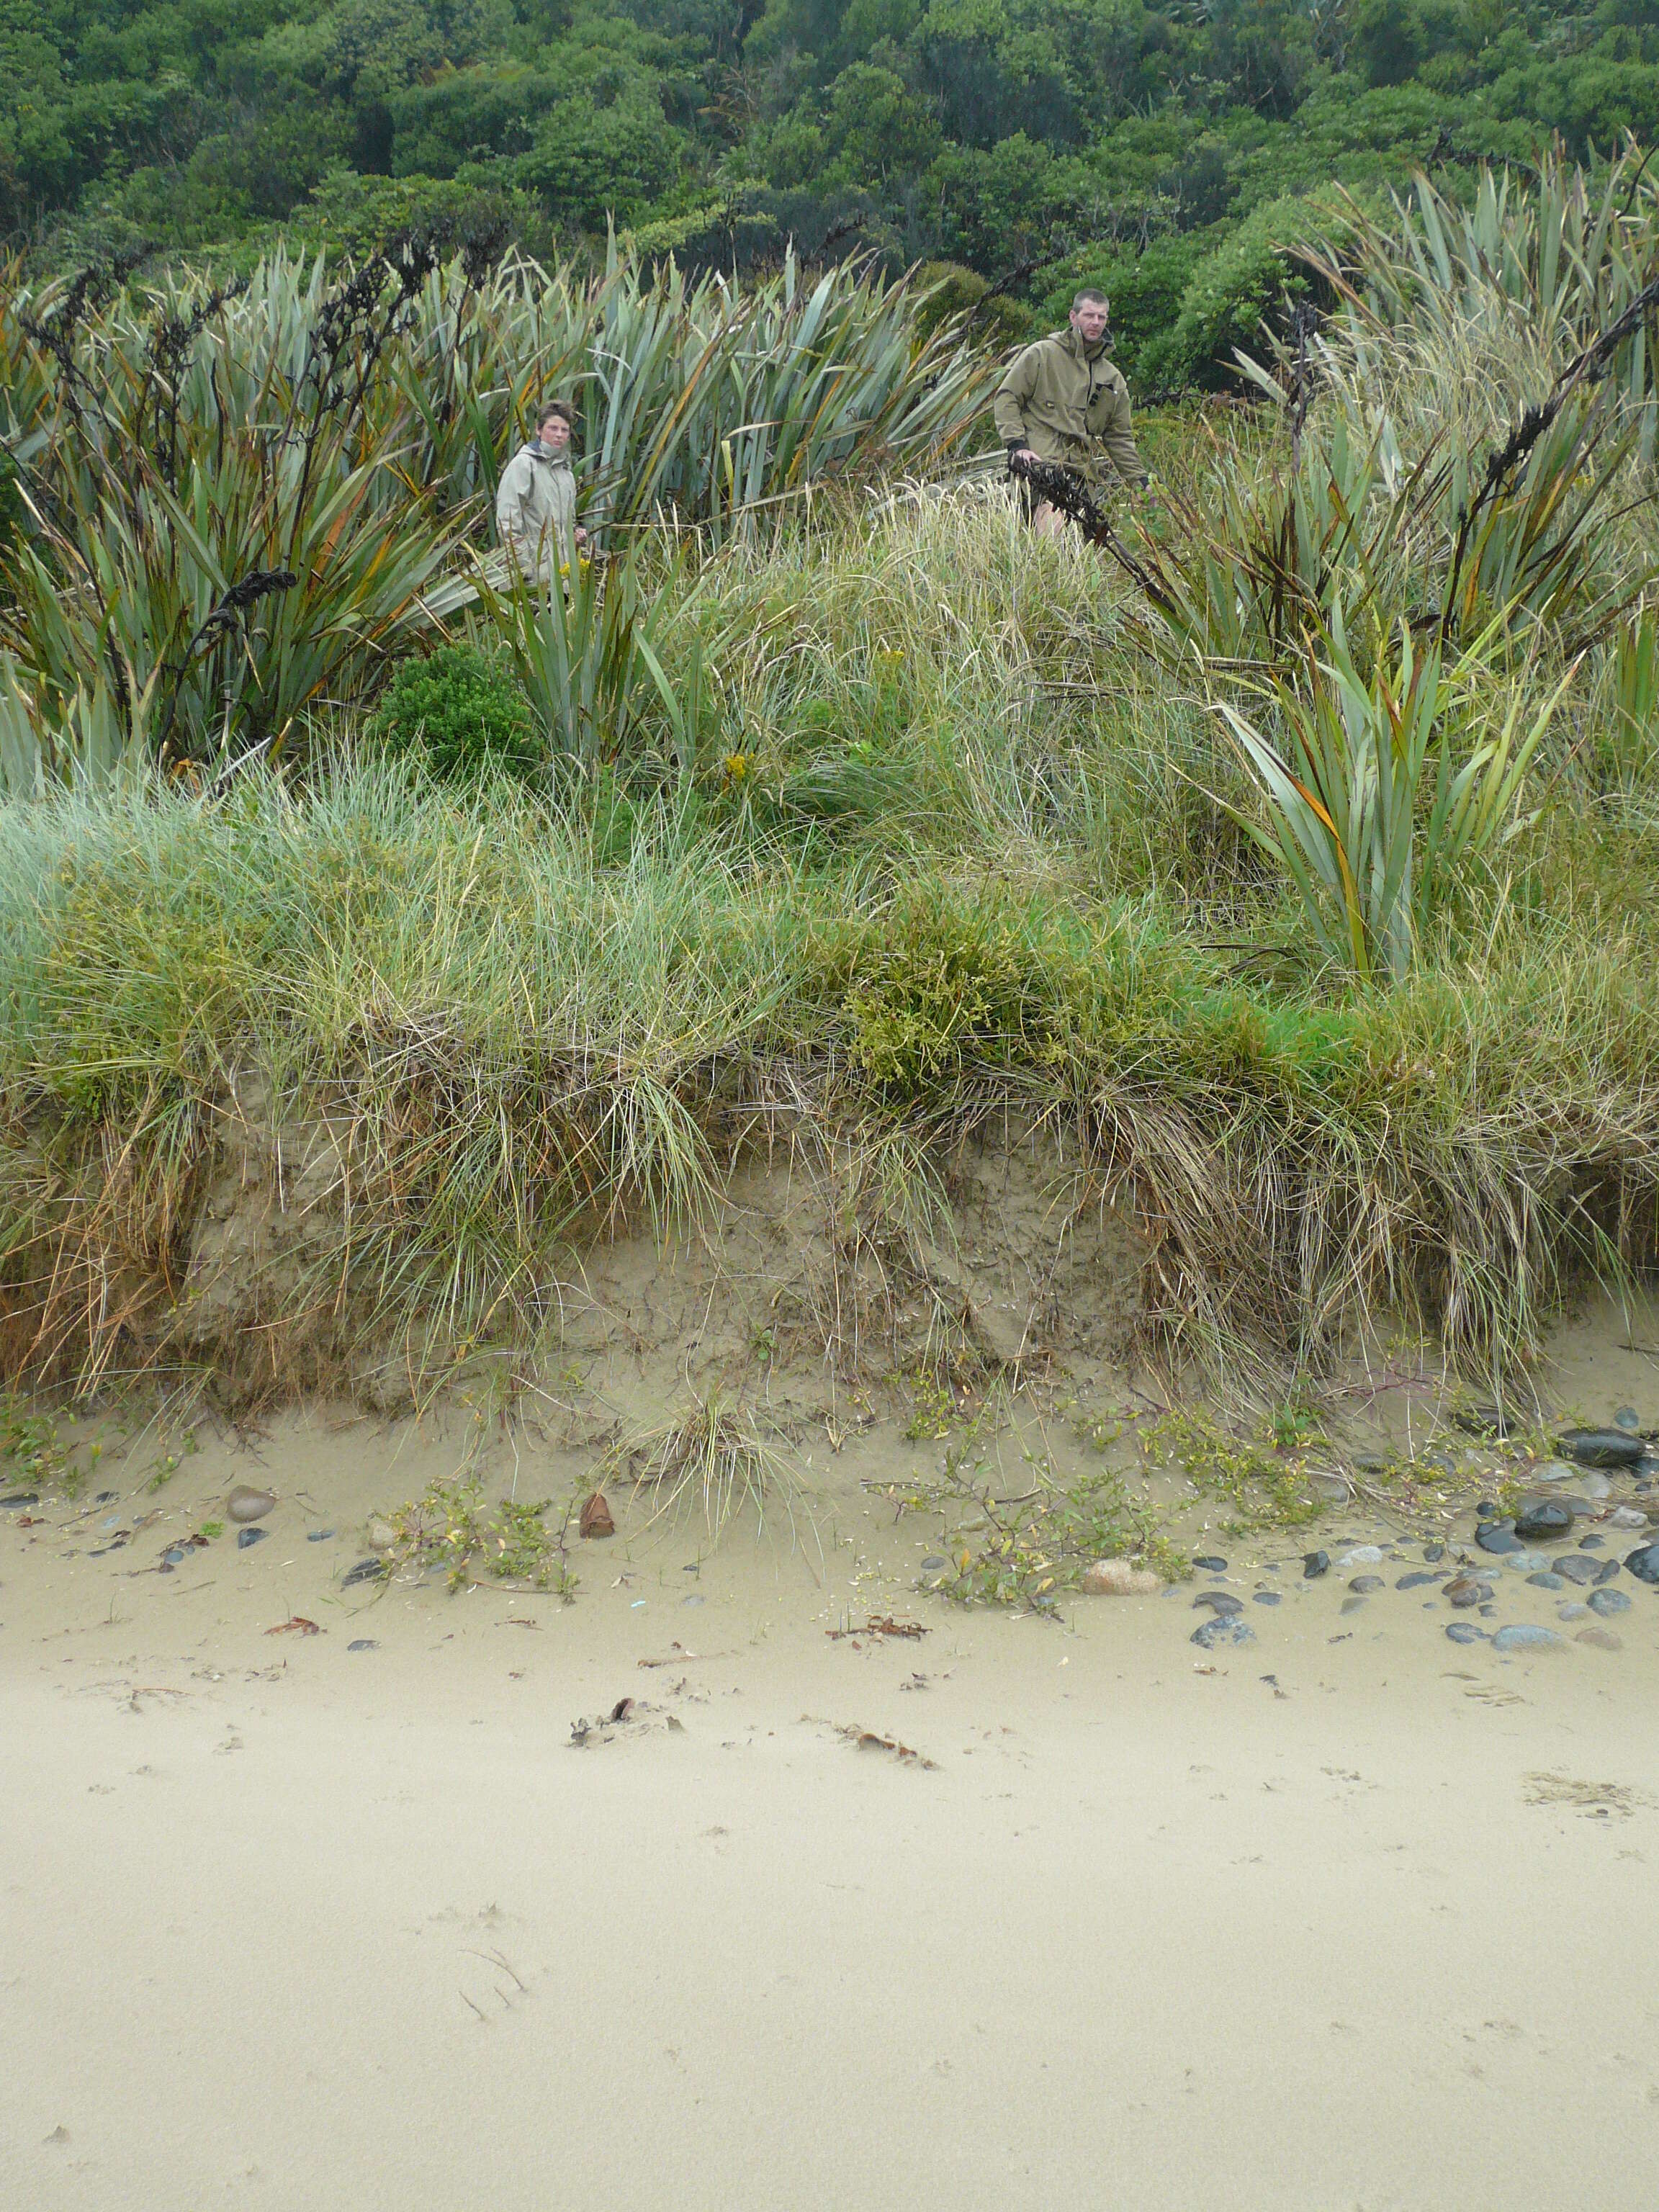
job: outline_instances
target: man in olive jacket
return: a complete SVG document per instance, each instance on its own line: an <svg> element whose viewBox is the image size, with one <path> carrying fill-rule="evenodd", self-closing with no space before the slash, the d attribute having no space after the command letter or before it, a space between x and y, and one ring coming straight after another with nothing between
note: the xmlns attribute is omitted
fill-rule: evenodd
<svg viewBox="0 0 1659 2212"><path fill-rule="evenodd" d="M568 569L576 550L586 543L587 532L575 523L575 483L569 457L572 422L569 410L557 401L544 406L538 418L536 439L527 442L503 470L496 495L496 519L501 540L526 581L550 585L560 569Z"/></svg>
<svg viewBox="0 0 1659 2212"><path fill-rule="evenodd" d="M1066 330L1026 346L1010 366L994 398L994 421L1012 459L1040 459L1069 466L1095 485L1101 483L1103 461L1122 480L1144 490L1149 474L1132 437L1130 395L1122 375L1108 356L1109 301L1098 289L1085 289L1076 295ZM1033 507L1032 524L1043 535L1060 529L1066 519L1047 501L1038 500Z"/></svg>

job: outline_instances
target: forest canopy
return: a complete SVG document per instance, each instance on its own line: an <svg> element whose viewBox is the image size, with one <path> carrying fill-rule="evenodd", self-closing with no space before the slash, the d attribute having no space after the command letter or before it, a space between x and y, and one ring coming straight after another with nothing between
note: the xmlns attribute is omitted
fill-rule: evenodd
<svg viewBox="0 0 1659 2212"><path fill-rule="evenodd" d="M1601 0L1540 8L1489 0L0 0L0 231L40 267L135 249L246 262L277 234L349 252L403 224L490 218L536 253L591 253L616 227L642 252L738 270L775 264L791 240L805 256L947 264L946 304L981 307L989 334L1010 337L1055 319L1079 282L1103 282L1113 294L1119 356L1143 392L1217 382L1285 279L1281 248L1318 222L1322 193L1403 185L1421 168L1448 187L1483 158L1527 163L1553 135L1581 160L1610 153L1626 133L1650 143L1659 115L1659 0Z"/></svg>

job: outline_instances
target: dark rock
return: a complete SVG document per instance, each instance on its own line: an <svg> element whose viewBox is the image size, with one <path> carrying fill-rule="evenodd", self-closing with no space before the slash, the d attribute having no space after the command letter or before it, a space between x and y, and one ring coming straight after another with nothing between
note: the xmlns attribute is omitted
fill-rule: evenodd
<svg viewBox="0 0 1659 2212"><path fill-rule="evenodd" d="M1552 1572L1579 1587L1586 1586L1595 1579L1598 1571L1598 1563L1592 1558L1586 1557L1581 1553L1573 1553L1564 1556L1552 1563Z"/></svg>
<svg viewBox="0 0 1659 2212"><path fill-rule="evenodd" d="M1348 1587L1355 1595L1369 1595L1385 1587L1382 1577L1374 1575L1365 1574L1354 1577L1350 1582Z"/></svg>
<svg viewBox="0 0 1659 2212"><path fill-rule="evenodd" d="M347 1648L348 1651L352 1652L370 1650L380 1648L378 1639L368 1638L358 1638L349 1642Z"/></svg>
<svg viewBox="0 0 1659 2212"><path fill-rule="evenodd" d="M920 1571L931 1572L944 1570L947 1565L946 1559L941 1555L933 1554L924 1558L921 1563Z"/></svg>
<svg viewBox="0 0 1659 2212"><path fill-rule="evenodd" d="M1473 1607L1487 1595L1487 1585L1477 1577L1460 1574L1444 1585L1443 1594L1455 1608L1464 1609Z"/></svg>
<svg viewBox="0 0 1659 2212"><path fill-rule="evenodd" d="M255 1526L246 1526L238 1530L237 1544L238 1549L246 1549L266 1539L270 1532L265 1528Z"/></svg>
<svg viewBox="0 0 1659 2212"><path fill-rule="evenodd" d="M1516 1650L1560 1646L1561 1640L1556 1632L1536 1624L1524 1623L1508 1626L1497 1631L1492 1639L1493 1650L1502 1652Z"/></svg>
<svg viewBox="0 0 1659 2212"><path fill-rule="evenodd" d="M1312 1579L1321 1577L1328 1571L1330 1565L1329 1554L1325 1550L1317 1550L1304 1555L1303 1564L1304 1578Z"/></svg>
<svg viewBox="0 0 1659 2212"><path fill-rule="evenodd" d="M1606 1540L1601 1534L1591 1534L1579 1538L1578 1548L1582 1551L1594 1551L1604 1548Z"/></svg>
<svg viewBox="0 0 1659 2212"><path fill-rule="evenodd" d="M1219 1617L1236 1615L1243 1611L1243 1601L1230 1593L1212 1590L1200 1593L1193 1600L1194 1608L1208 1608Z"/></svg>
<svg viewBox="0 0 1659 2212"><path fill-rule="evenodd" d="M1557 1438L1558 1449L1581 1466L1606 1468L1633 1466L1643 1455L1643 1440L1617 1429L1604 1430L1574 1430Z"/></svg>
<svg viewBox="0 0 1659 2212"><path fill-rule="evenodd" d="M170 1566L176 1566L183 1562L188 1556L188 1547L174 1546L169 1548L163 1554L164 1563Z"/></svg>
<svg viewBox="0 0 1659 2212"><path fill-rule="evenodd" d="M1476 1503L1475 1512L1478 1521L1485 1522L1498 1518L1498 1510L1495 1501L1483 1498Z"/></svg>
<svg viewBox="0 0 1659 2212"><path fill-rule="evenodd" d="M1616 1559L1608 1559L1601 1563L1595 1579L1598 1586L1610 1583L1617 1578L1620 1571L1620 1562Z"/></svg>
<svg viewBox="0 0 1659 2212"><path fill-rule="evenodd" d="M1575 1519L1573 1506L1565 1499L1532 1498L1524 1501L1514 1522L1516 1534L1529 1542L1553 1540L1568 1534Z"/></svg>
<svg viewBox="0 0 1659 2212"><path fill-rule="evenodd" d="M307 1532L307 1540L315 1543L332 1540L337 1534L333 1528L324 1528Z"/></svg>
<svg viewBox="0 0 1659 2212"><path fill-rule="evenodd" d="M1395 1586L1396 1589L1403 1591L1436 1584L1442 1579L1441 1576L1425 1571L1417 1571L1407 1574L1397 1579Z"/></svg>
<svg viewBox="0 0 1659 2212"><path fill-rule="evenodd" d="M1495 1405L1486 1405L1454 1413L1451 1417L1454 1425L1465 1433L1478 1437L1503 1439L1510 1435L1510 1423L1504 1409Z"/></svg>
<svg viewBox="0 0 1659 2212"><path fill-rule="evenodd" d="M1486 1639L1486 1632L1467 1622L1458 1621L1446 1625L1444 1632L1449 1638L1457 1644L1467 1644Z"/></svg>
<svg viewBox="0 0 1659 2212"><path fill-rule="evenodd" d="M1225 1571L1228 1563L1224 1559L1213 1556L1194 1555L1193 1564L1197 1567L1207 1571L1220 1572Z"/></svg>
<svg viewBox="0 0 1659 2212"><path fill-rule="evenodd" d="M1438 1562L1445 1557L1445 1545L1437 1542L1424 1546L1423 1555L1425 1561L1431 1565Z"/></svg>
<svg viewBox="0 0 1659 2212"><path fill-rule="evenodd" d="M1638 1433L1640 1429L1640 1417L1635 1409L1627 1406L1618 1408L1613 1416L1613 1425L1619 1431L1627 1433Z"/></svg>
<svg viewBox="0 0 1659 2212"><path fill-rule="evenodd" d="M1558 1607L1558 1617L1564 1622L1574 1621L1587 1618L1590 1609L1586 1604L1577 1602L1567 1602Z"/></svg>
<svg viewBox="0 0 1659 2212"><path fill-rule="evenodd" d="M1598 1589L1591 1591L1587 1601L1591 1611L1602 1618L1610 1618L1630 1609L1632 1600L1624 1591L1609 1589Z"/></svg>
<svg viewBox="0 0 1659 2212"><path fill-rule="evenodd" d="M1626 1556L1624 1565L1638 1579L1659 1587L1659 1541L1638 1548Z"/></svg>
<svg viewBox="0 0 1659 2212"><path fill-rule="evenodd" d="M39 1503L39 1492L16 1492L0 1498L0 1509L25 1508Z"/></svg>
<svg viewBox="0 0 1659 2212"><path fill-rule="evenodd" d="M1490 1553L1502 1555L1520 1552L1525 1547L1516 1534L1511 1524L1505 1521L1487 1520L1476 1530L1475 1541L1480 1547Z"/></svg>
<svg viewBox="0 0 1659 2212"><path fill-rule="evenodd" d="M113 1502L118 1498L118 1493L113 1491L106 1491L97 1494L94 1503L100 1504Z"/></svg>
<svg viewBox="0 0 1659 2212"><path fill-rule="evenodd" d="M1497 1610L1496 1604L1492 1602L1487 1602L1480 1605L1478 1608L1482 1618L1494 1618Z"/></svg>
<svg viewBox="0 0 1659 2212"><path fill-rule="evenodd" d="M1225 1645L1242 1645L1255 1642L1254 1632L1243 1620L1228 1615L1213 1619L1203 1624L1193 1632L1189 1639L1192 1643L1207 1650Z"/></svg>
<svg viewBox="0 0 1659 2212"><path fill-rule="evenodd" d="M1552 1571L1547 1570L1534 1572L1527 1576L1526 1580L1531 1585L1554 1590L1565 1589L1567 1585L1562 1577Z"/></svg>
<svg viewBox="0 0 1659 2212"><path fill-rule="evenodd" d="M369 1581L385 1579L389 1571L384 1560L372 1556L360 1560L349 1570L343 1577L343 1587L349 1588Z"/></svg>
<svg viewBox="0 0 1659 2212"><path fill-rule="evenodd" d="M1253 1595L1252 1601L1261 1605L1271 1607L1279 1605L1282 1601L1279 1593L1270 1591L1258 1591Z"/></svg>

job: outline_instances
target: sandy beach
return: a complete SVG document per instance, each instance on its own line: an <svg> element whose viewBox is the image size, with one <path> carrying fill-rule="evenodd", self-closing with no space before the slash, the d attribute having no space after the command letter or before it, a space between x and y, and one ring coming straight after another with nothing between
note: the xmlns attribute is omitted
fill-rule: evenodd
<svg viewBox="0 0 1659 2212"><path fill-rule="evenodd" d="M872 1499L850 1447L824 1479L812 1519L732 1526L715 1550L695 1522L580 1546L577 1602L420 1578L344 1588L367 1517L455 1461L461 1424L373 1424L313 1409L246 1437L211 1431L162 1490L9 1511L0 1538L0 1701L7 1752L1 2191L15 2208L400 2207L785 2208L880 2201L1314 2208L1646 2207L1659 2165L1658 1594L1635 1584L1613 1649L1572 1640L1514 1656L1451 1643L1438 1589L1393 1588L1421 1553L1398 1540L1377 1596L1352 1600L1351 1568L1307 1582L1281 1540L1157 1598L1068 1601L1057 1621L950 1607L916 1589L916 1534ZM157 1553L241 1480L265 1481L279 1498L258 1544L209 1543L162 1577ZM1244 1598L1253 1642L1206 1652L1190 1643L1202 1588ZM1560 1601L1513 1577L1497 1590L1503 1620L1553 1622ZM159 1515L115 1551L103 1529ZM1320 1542L1368 1535L1350 1512Z"/></svg>

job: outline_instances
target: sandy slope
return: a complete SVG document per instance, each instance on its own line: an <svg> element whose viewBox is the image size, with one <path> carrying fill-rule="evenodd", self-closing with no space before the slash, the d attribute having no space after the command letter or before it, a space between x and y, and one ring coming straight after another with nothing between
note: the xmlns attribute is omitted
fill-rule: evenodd
<svg viewBox="0 0 1659 2212"><path fill-rule="evenodd" d="M0 2198L9 2208L803 2208L859 2203L1352 2209L1648 2208L1659 2168L1659 1597L1642 1592L1613 1653L1574 1645L1530 1662L1450 1645L1431 1594L1387 1592L1344 1619L1339 1576L1252 1613L1255 1646L1208 1656L1190 1646L1190 1595L1078 1606L1066 1628L924 1606L920 1642L825 1634L889 1608L915 1612L911 1559L844 1487L822 1553L735 1533L711 1559L689 1536L587 1549L578 1604L399 1585L356 1607L337 1582L368 1505L410 1494L453 1439L330 1427L316 1416L267 1436L257 1467L228 1440L186 1466L178 1519L257 1472L283 1492L268 1540L243 1554L222 1543L162 1580L146 1537L101 1559L60 1515L0 1537L0 1861L4 1885ZM576 1747L571 1725L626 1696L645 1707ZM857 1747L844 1729L874 1729L922 1755ZM1543 1592L1515 1592L1509 1617L1550 1619ZM297 1612L321 1624L316 1637L264 1633Z"/></svg>

